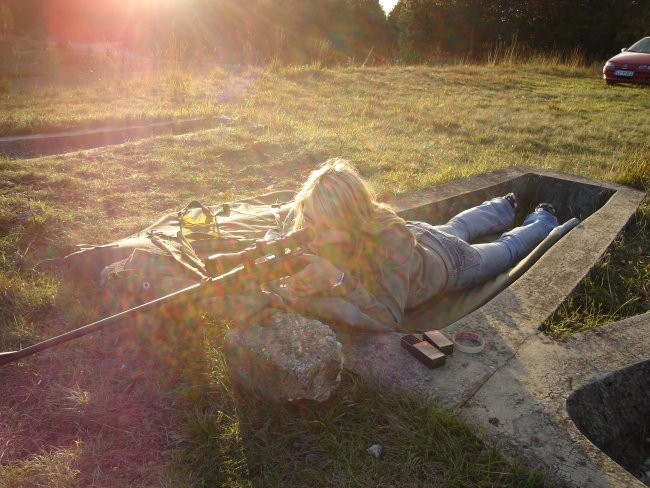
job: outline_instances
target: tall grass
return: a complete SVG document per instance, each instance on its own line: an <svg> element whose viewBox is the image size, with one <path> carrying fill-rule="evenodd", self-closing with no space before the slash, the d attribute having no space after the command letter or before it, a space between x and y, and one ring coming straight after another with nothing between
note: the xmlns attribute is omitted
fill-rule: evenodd
<svg viewBox="0 0 650 488"><path fill-rule="evenodd" d="M576 47L569 51L537 51L533 50L529 47L520 46L517 42L517 38L515 36L509 44L503 43L495 45L487 54L486 63L493 66L502 65L530 65L544 67L558 67L564 69L571 69L586 68L590 67L591 63L587 61L586 57L582 51Z"/></svg>
<svg viewBox="0 0 650 488"><path fill-rule="evenodd" d="M650 311L650 249L647 244L650 240L650 202L646 199L627 227L579 286L547 321L541 326L541 330L555 338L561 338L571 334L600 327L621 319Z"/></svg>

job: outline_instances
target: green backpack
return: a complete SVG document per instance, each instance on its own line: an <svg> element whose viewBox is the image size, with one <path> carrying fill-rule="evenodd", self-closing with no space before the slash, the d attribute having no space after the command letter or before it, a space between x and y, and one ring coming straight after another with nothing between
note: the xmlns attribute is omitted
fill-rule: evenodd
<svg viewBox="0 0 650 488"><path fill-rule="evenodd" d="M279 237L290 231L291 213L295 193L290 191L278 191L253 198L209 206L193 201L179 211L166 214L150 226L135 234L104 245L77 245L78 250L64 258L67 270L73 278L98 280L102 286L104 312L117 312L168 294L198 282L209 275L204 263L210 255L240 251L252 245L256 240Z"/></svg>

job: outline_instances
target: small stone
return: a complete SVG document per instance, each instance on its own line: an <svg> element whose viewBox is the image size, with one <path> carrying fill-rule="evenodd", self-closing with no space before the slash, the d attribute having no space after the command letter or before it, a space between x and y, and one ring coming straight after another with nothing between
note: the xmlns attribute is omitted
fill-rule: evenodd
<svg viewBox="0 0 650 488"><path fill-rule="evenodd" d="M382 450L382 446L378 444L374 444L367 449L368 454L377 459L381 458Z"/></svg>
<svg viewBox="0 0 650 488"><path fill-rule="evenodd" d="M26 224L29 220L33 218L33 214L29 211L24 211L19 214L16 220L17 224L22 225Z"/></svg>

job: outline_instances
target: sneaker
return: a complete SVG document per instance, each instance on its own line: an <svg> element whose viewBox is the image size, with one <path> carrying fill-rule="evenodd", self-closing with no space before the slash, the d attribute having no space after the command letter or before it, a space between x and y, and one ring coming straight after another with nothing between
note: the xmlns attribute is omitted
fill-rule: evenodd
<svg viewBox="0 0 650 488"><path fill-rule="evenodd" d="M515 211L517 210L518 206L515 194L511 192L504 196L503 198L507 200Z"/></svg>
<svg viewBox="0 0 650 488"><path fill-rule="evenodd" d="M556 212L554 207L549 203L541 203L536 206L535 211L543 210L549 213L554 216L556 216Z"/></svg>

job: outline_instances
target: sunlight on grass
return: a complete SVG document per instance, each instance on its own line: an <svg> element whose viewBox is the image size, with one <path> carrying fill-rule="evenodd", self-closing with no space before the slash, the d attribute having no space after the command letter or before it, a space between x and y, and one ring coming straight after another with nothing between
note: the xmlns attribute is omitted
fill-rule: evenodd
<svg viewBox="0 0 650 488"><path fill-rule="evenodd" d="M82 446L78 444L70 448L57 450L50 453L42 453L31 457L23 462L6 465L0 465L0 488L17 488L22 487L45 488L49 487L66 488L77 487L77 477L79 473L75 466L82 452Z"/></svg>
<svg viewBox="0 0 650 488"><path fill-rule="evenodd" d="M226 113L235 122L184 136L161 136L93 150L22 161L0 160L0 345L9 350L102 317L102 294L95 283L69 283L55 259L73 251L76 243L103 244L139 231L161 216L195 200L212 204L281 189L295 189L311 169L333 155L352 159L385 200L454 180L516 165L539 167L648 189L648 89L605 86L597 71L571 60L545 59L516 64L506 54L491 65L405 66L328 69L315 66L213 71L199 75L175 70L126 80L116 77L75 86L63 84L9 91L0 100L0 126L4 134L29 133ZM9 408L20 418L20 449L6 454L0 472L11 486L74 486L97 479L96 486L370 486L544 486L543 476L505 461L494 449L472 433L449 412L415 399L391 394L349 374L332 400L323 404L270 405L242 394L228 379L228 367L220 351L224 326L217 319L172 317L155 324L134 322L125 332L101 335L44 357L39 368L28 361L4 373L8 383L24 388L31 402ZM647 311L650 278L648 202L581 286L544 327L555 338ZM77 447L62 446L49 426L53 422L64 425ZM376 442L385 447L382 460L371 458L365 450ZM26 417L34 430L27 439ZM87 449L80 461L79 445Z"/></svg>
<svg viewBox="0 0 650 488"><path fill-rule="evenodd" d="M650 202L647 197L625 230L616 240L575 291L539 329L554 337L559 338L574 333L599 327L618 320L650 311L650 251L648 247L650 240Z"/></svg>
<svg viewBox="0 0 650 488"><path fill-rule="evenodd" d="M646 191L650 191L650 146L646 144L636 147L625 152L614 162L611 165L606 173L606 178L616 181L621 184L635 187Z"/></svg>
<svg viewBox="0 0 650 488"><path fill-rule="evenodd" d="M388 392L358 378L347 375L334 398L324 404L304 403L273 405L227 390L205 390L188 415L188 440L182 460L189 475L198 477L196 481L205 486L249 486L264 487L287 486L441 486L543 486L543 478L535 472L526 472L508 463L493 449L477 438L448 411L431 405L426 401ZM375 443L383 447L381 460L375 459L365 451ZM206 469L206 459L211 459L212 469Z"/></svg>
<svg viewBox="0 0 650 488"><path fill-rule="evenodd" d="M0 272L0 321L3 325L0 329L0 345L4 350L11 349L13 344L32 341L38 338L38 327L34 324L33 319L48 310L54 305L57 283L46 276L22 276L15 272L7 271Z"/></svg>

